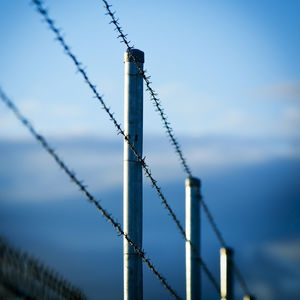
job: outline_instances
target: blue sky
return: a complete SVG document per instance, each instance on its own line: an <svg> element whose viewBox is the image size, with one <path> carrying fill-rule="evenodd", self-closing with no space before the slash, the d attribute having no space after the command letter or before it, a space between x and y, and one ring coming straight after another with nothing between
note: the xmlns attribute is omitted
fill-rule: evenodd
<svg viewBox="0 0 300 300"><path fill-rule="evenodd" d="M111 1L123 27L136 47L145 52L145 67L152 77L153 87L158 93L194 173L202 178L204 195L231 245L236 249L236 254L252 289L262 299L295 299L300 293L295 282L299 281L299 229L299 201L300 111L300 36L299 1L130 1ZM108 208L121 220L122 140L68 58L29 1L0 1L0 85L42 134L48 137L58 151ZM92 218L87 205L82 204L77 191L4 106L0 104L0 136L1 166L0 175L2 223L1 234L6 235L16 244L42 258L95 297L99 292L108 293L115 274L118 286L122 285L122 274L109 273L107 285L99 286L90 278L81 278L78 274L89 267L93 269L92 275L105 276L93 266L92 258L97 257L92 243L97 243L97 251L101 251L101 240L95 239L94 224L98 225L103 236L115 234L104 223ZM123 123L123 58L124 46L117 39L101 1L52 1L45 2L52 16L64 33L66 40L87 70L89 75L118 119ZM183 196L185 176L171 147L147 93L144 92L144 152L155 177L159 179L182 222L184 207L177 195ZM145 179L145 207L149 209L145 217L145 247L183 294L184 288L181 282L184 265L179 263L178 279L170 268L184 251L183 244L163 209L156 215L161 205ZM160 238L166 249L168 244L180 250L168 259L155 245L156 227L148 224L153 216L163 228ZM208 227L203 232L208 244L204 254L211 267L217 267L214 255L219 248ZM116 236L101 252L104 257L113 248L108 260L120 260L121 239ZM165 296L150 276L146 275L148 284L146 290L158 299ZM76 217L91 231L88 235L74 223ZM68 246L62 236L55 236L62 226L68 236ZM67 258L71 247L74 251L71 256L78 262L74 265ZM67 216L64 222L59 211L60 204ZM207 299L214 299L215 294L207 288ZM73 215L67 209L72 200L74 207ZM53 232L52 217L59 223ZM256 226L249 226L248 221L255 218ZM78 242L74 237L71 228L76 228ZM258 274L256 269L262 264L266 266ZM116 299L122 291L115 287ZM39 213L45 221L39 226ZM279 269L283 278L275 277ZM150 206L149 198L157 203ZM92 260L85 261L82 253ZM49 253L49 246L55 254Z"/></svg>
<svg viewBox="0 0 300 300"><path fill-rule="evenodd" d="M209 134L227 134L269 137L288 136L298 136L299 116L299 34L298 1L226 1L192 1L188 3L176 1L150 2L131 1L125 4L121 1L114 1L114 6L126 31L136 47L142 49L146 55L145 67L152 76L153 86L159 93L171 122L179 134L199 136ZM69 134L70 132L111 136L113 129L103 113L98 111L89 91L60 47L53 40L53 35L41 21L40 17L26 1L6 1L1 3L1 27L0 36L2 41L1 58L1 84L47 132ZM124 46L118 42L100 1L77 1L71 5L70 1L52 1L48 4L51 14L66 35L67 40L75 53L87 68L91 78L105 96L107 102L117 114L118 119L122 121L123 65ZM149 97L145 93L145 132L151 134L162 134L160 122L149 103ZM9 122L12 134L23 135L10 120L7 111L1 110L2 122Z"/></svg>

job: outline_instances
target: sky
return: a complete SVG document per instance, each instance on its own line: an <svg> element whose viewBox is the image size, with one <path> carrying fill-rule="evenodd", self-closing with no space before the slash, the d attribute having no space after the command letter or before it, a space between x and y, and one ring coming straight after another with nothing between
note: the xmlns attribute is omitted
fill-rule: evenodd
<svg viewBox="0 0 300 300"><path fill-rule="evenodd" d="M250 288L259 299L299 299L300 233L299 201L300 113L300 36L299 1L236 1L130 1L111 1L125 32L136 48L145 51L145 68L151 76L152 85L159 96L193 173L201 178L204 196L226 238L230 242ZM66 161L114 214L122 221L122 140L84 82L32 4L27 1L0 1L0 85L41 133L45 135ZM78 192L4 105L0 105L0 166L1 234L57 268L96 300L98 294L107 295L115 283L113 300L121 298L122 285L121 256L122 242L103 220L99 220ZM77 56L118 120L123 124L124 45L119 42L101 1L97 0L82 1L53 0L45 2L50 14L64 33L66 41ZM144 240L145 248L169 276L180 293L184 295L184 259L184 245L145 177ZM151 169L170 199L176 212L184 224L184 200L184 182L185 176L170 145L158 115L145 90L144 95L144 152ZM203 253L218 277L218 246L203 215ZM159 285L145 270L145 299L166 297ZM97 258L97 251L108 259L100 259L104 269L108 270L110 262L114 272L97 270L92 260ZM156 244L156 235L167 248L179 249L173 253L161 253ZM217 299L209 284L205 282L207 299ZM104 280L107 272L107 282L100 287L92 280L95 276ZM170 269L175 261L179 261L177 278ZM150 223L155 216L164 230ZM110 237L104 246L98 237ZM91 276L81 276L85 269ZM74 212L68 210L71 202ZM239 297L241 292L236 284Z"/></svg>

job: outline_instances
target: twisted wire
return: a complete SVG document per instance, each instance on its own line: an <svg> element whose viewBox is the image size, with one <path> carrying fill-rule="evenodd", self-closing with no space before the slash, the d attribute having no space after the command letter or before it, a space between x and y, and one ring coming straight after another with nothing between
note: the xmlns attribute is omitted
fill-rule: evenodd
<svg viewBox="0 0 300 300"><path fill-rule="evenodd" d="M142 69L137 62L135 57L131 54L129 50L130 50L134 47L129 44L131 43L127 38L128 35L123 33L123 31L119 23L117 18L115 17L115 13L109 8L113 5L108 4L107 0L101 0L104 2L107 13L111 18L112 20L110 23L114 24L117 31L119 35L117 36L126 46L130 57L139 71L145 82L146 86L146 90L150 93L151 99L162 120L164 128L169 136L172 145L174 146L175 150L179 157L182 165L185 171L189 177L193 177L191 171L184 156L179 143L175 136L174 132L171 126L170 122L168 122L167 116L164 112L160 99L159 100L158 95L151 86L151 76L147 75L147 71Z"/></svg>
<svg viewBox="0 0 300 300"><path fill-rule="evenodd" d="M84 300L86 298L80 290L72 285L54 271L47 267L37 260L30 256L15 249L10 246L0 237L0 286L3 285L7 290L27 299L36 299L40 297L44 299L53 299L53 294L55 294L55 298L63 299ZM38 281L39 285L33 284L33 283Z"/></svg>
<svg viewBox="0 0 300 300"><path fill-rule="evenodd" d="M239 282L246 295L250 295L250 292L246 283L241 273L241 272L235 263L233 261L233 269L236 275L237 279Z"/></svg>
<svg viewBox="0 0 300 300"><path fill-rule="evenodd" d="M213 230L215 233L222 247L226 248L227 247L225 241L212 216L212 215L209 210L206 204L203 199L203 197L199 197L200 202L211 225Z"/></svg>
<svg viewBox="0 0 300 300"><path fill-rule="evenodd" d="M171 217L175 223L186 242L191 243L187 238L184 230L180 222L171 208L156 181L152 175L151 171L148 165L146 164L145 159L140 156L131 142L129 137L125 133L120 124L116 119L110 109L105 103L102 96L98 92L95 85L93 85L88 76L86 72L81 66L81 64L74 54L71 52L70 48L67 44L60 31L54 24L54 21L50 18L46 9L42 6L42 1L38 0L31 0L36 6L38 12L42 15L49 26L56 36L56 38L62 46L66 53L71 59L75 65L78 71L83 77L85 81L91 89L96 99L98 99L104 109L113 123L117 130L118 134L122 135L142 167L146 176L148 177L156 191L162 202L168 211ZM193 250L199 261L202 265L204 270L207 274L216 288L218 293L219 291L217 281L213 277L212 273L208 269L204 262L193 246L191 245Z"/></svg>
<svg viewBox="0 0 300 300"><path fill-rule="evenodd" d="M50 28L56 35L57 39L60 43L64 49L66 53L72 60L76 66L79 73L81 73L89 87L91 88L94 95L99 101L111 120L115 126L117 130L118 134L122 135L137 159L141 165L146 175L150 180L152 184L156 190L163 203L169 212L174 221L177 225L181 233L185 235L184 230L176 216L174 212L173 212L156 181L153 177L150 169L143 158L138 154L135 148L131 142L129 137L122 128L120 123L116 119L110 109L105 103L102 96L98 92L88 77L86 71L82 67L75 55L70 51L70 47L67 45L58 28L55 27L53 20L49 18L47 11L43 8L40 0L32 0L37 6L38 11L42 14L48 24Z"/></svg>
<svg viewBox="0 0 300 300"><path fill-rule="evenodd" d="M162 107L161 101L158 97L158 95L152 87L150 79L152 77L146 75L146 71L141 68L137 62L135 57L131 54L130 50L134 47L128 39L128 34L125 34L122 29L119 22L119 18L116 17L116 13L111 10L112 5L109 4L106 0L102 0L102 1L107 12L106 15L109 15L111 19L110 24L114 24L115 29L118 33L117 39L121 39L121 43L123 43L126 45L128 53L131 59L135 64L136 68L138 69L144 80L147 87L147 91L150 93L150 97L154 104L162 120L164 126L170 139L171 144L174 146L175 150L179 157L181 163L186 173L190 178L193 177L191 170L188 165L186 160L183 155L180 145L178 141L175 137L173 130ZM212 215L209 210L207 205L201 197L201 204L216 235L222 247L226 247L225 242L220 231L217 226ZM235 270L239 283L247 294L248 289L244 279L243 278L240 271L236 267Z"/></svg>
<svg viewBox="0 0 300 300"><path fill-rule="evenodd" d="M218 240L223 248L227 248L227 246L223 237L214 220L214 219L202 197L199 198L201 204L210 223L212 227L212 228L216 235ZM247 285L241 273L236 264L237 263L232 262L233 264L233 269L240 285L245 293L245 294L249 294L249 290Z"/></svg>
<svg viewBox="0 0 300 300"><path fill-rule="evenodd" d="M152 272L160 281L163 285L170 293L173 296L177 299L181 299L171 287L167 282L165 278L161 275L142 249L132 241L130 237L124 232L120 224L113 218L111 214L106 211L95 198L87 189L83 182L77 178L75 174L64 162L56 153L52 147L49 144L45 138L36 131L31 123L23 116L19 110L9 98L5 94L0 87L0 98L15 115L20 122L26 127L33 136L43 147L52 157L62 170L68 175L72 182L78 186L80 191L85 195L89 202L96 206L96 207L106 219L110 223L111 223L117 232L124 237L146 264Z"/></svg>

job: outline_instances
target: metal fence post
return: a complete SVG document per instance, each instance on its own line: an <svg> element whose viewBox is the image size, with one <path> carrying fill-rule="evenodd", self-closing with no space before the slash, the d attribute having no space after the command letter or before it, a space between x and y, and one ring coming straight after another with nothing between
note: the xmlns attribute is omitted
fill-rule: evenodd
<svg viewBox="0 0 300 300"><path fill-rule="evenodd" d="M186 300L196 300L200 299L201 295L201 291L200 284L201 286L200 275L200 262L196 258L194 253L191 248L191 243L195 249L200 255L200 180L196 178L188 178L185 182L185 187L186 207L185 216L186 232L187 240L192 243L186 242Z"/></svg>
<svg viewBox="0 0 300 300"><path fill-rule="evenodd" d="M143 79L138 70L134 62L132 56L143 70L144 56L144 52L137 49L131 49L130 54L126 51L124 55L125 69L124 100L124 127L125 133L129 138L131 143L135 148L138 154L142 157L143 135ZM126 141L124 139L124 168L123 191L123 213L124 231L130 238L134 242L140 247L142 247L142 168ZM128 242L124 237L123 242L124 276L124 300L139 300L143 299L143 284L142 261L140 257L136 254L132 246L130 246Z"/></svg>
<svg viewBox="0 0 300 300"><path fill-rule="evenodd" d="M220 251L220 278L221 300L233 300L233 260L233 250L228 248L221 248Z"/></svg>

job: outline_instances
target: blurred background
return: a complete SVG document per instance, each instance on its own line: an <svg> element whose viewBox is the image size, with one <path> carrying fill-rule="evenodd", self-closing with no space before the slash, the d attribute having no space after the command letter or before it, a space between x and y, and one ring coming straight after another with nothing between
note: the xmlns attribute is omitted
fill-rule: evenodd
<svg viewBox="0 0 300 300"><path fill-rule="evenodd" d="M135 46L145 52L145 67L148 71L194 175L201 178L203 195L228 245L235 249L234 257L252 293L259 299L300 299L300 62L299 1L256 0L250 1L158 1L111 1L123 28ZM58 271L82 290L91 299L121 299L123 286L122 256L122 239L78 190L6 107L0 103L0 234L13 245L31 253ZM26 1L0 1L0 85L70 166L100 202L122 223L122 158L123 141L58 43L33 5ZM126 48L119 41L101 0L82 1L50 0L44 3L68 42L119 121L123 123L123 54ZM144 183L144 249L177 292L183 296L185 292L184 242L146 177ZM144 95L144 153L153 174L180 220L184 225L184 185L185 175L163 129L161 122L146 91ZM202 214L202 255L215 276L219 277L219 244L203 212ZM155 277L144 267L144 299L169 299L169 295ZM218 295L203 273L203 299L217 299ZM242 291L236 282L236 299L241 299Z"/></svg>

